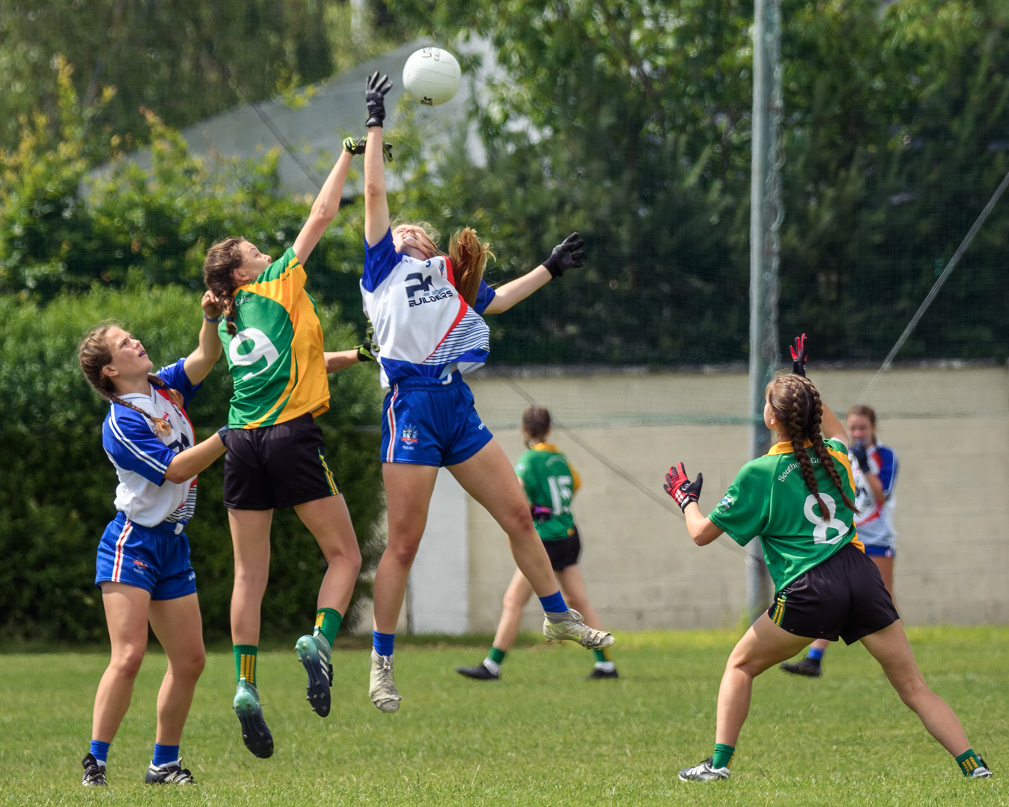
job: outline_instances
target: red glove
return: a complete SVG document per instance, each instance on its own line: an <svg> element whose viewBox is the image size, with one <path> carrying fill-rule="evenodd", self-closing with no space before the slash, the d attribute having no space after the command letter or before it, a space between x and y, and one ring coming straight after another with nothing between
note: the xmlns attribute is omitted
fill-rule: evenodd
<svg viewBox="0 0 1009 807"><path fill-rule="evenodd" d="M667 493L673 498L682 510L691 502L698 503L704 477L699 473L694 481L690 480L685 471L684 465L681 461L675 467L671 467L666 474L664 488Z"/></svg>
<svg viewBox="0 0 1009 807"><path fill-rule="evenodd" d="M797 337L790 349L791 354L793 361L793 374L806 377L805 365L807 360L806 341L806 335L804 332L801 337Z"/></svg>

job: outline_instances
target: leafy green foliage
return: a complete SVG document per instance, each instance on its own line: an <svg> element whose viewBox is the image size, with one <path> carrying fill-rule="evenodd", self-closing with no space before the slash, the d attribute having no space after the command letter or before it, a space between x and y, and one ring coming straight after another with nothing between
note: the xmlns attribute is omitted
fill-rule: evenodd
<svg viewBox="0 0 1009 807"><path fill-rule="evenodd" d="M427 170L450 190L436 207L421 194L405 200L447 230L474 220L489 222L482 234L498 246L499 269L506 280L535 265L572 229L587 237L587 268L550 286L493 324L495 361L696 363L746 360L748 341L752 6L694 0L631 3L401 0L395 8L441 41L473 31L490 39L504 74L472 110L487 157L486 168L473 169L452 156ZM782 9L784 225L781 234L780 332L810 332L821 358L880 360L893 343L1009 167L1009 147L1003 123L1009 110L1009 27L1004 4L927 1L893 4L882 14L878 2L786 2ZM1004 357L1009 354L1005 325L1009 289L998 269L1009 259L1009 211L998 206L962 268L906 347L903 357Z"/></svg>
<svg viewBox="0 0 1009 807"><path fill-rule="evenodd" d="M6 423L0 449L4 471L0 479L0 555L19 559L0 568L0 634L8 637L49 636L69 640L96 640L105 634L100 594L93 585L95 552L102 530L112 517L116 476L101 447L101 424L107 407L85 381L77 363L76 347L95 324L113 318L143 340L158 367L193 351L202 319L198 293L176 287L150 288L134 272L120 292L96 287L87 295L60 294L50 305L40 308L8 296L0 296L0 316L5 324L0 340L4 362L0 371L0 422ZM341 480L368 569L377 560L373 532L383 510L378 449L379 393L372 366L350 369L331 378L333 410L319 419L327 441L329 461ZM312 624L317 586L326 565L312 537L291 512L278 512L274 521L271 583L264 606L264 633L287 631ZM220 498L222 461L200 474L200 497L195 518L188 530L208 638L228 635L232 556L226 512ZM201 440L225 422L232 386L223 359L204 383L188 411ZM338 307L319 306L325 334L330 342L350 346L355 338L350 328L340 324ZM360 581L355 599L368 592L368 583Z"/></svg>

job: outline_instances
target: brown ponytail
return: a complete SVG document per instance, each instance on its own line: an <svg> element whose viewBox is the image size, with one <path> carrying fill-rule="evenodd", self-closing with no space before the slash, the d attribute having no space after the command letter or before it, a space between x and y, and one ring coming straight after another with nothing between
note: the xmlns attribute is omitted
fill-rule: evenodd
<svg viewBox="0 0 1009 807"><path fill-rule="evenodd" d="M488 259L491 255L489 243L481 242L474 229L468 227L455 233L450 240L449 256L453 263L458 291L468 305L474 306Z"/></svg>
<svg viewBox="0 0 1009 807"><path fill-rule="evenodd" d="M522 418L522 428L529 440L542 443L551 427L551 419L549 411L543 407L531 406L524 411Z"/></svg>

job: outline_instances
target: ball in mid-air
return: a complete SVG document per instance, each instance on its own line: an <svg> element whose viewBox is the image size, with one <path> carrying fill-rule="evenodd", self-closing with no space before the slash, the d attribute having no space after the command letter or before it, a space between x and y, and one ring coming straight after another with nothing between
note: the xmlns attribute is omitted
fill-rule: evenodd
<svg viewBox="0 0 1009 807"><path fill-rule="evenodd" d="M403 78L403 86L408 93L423 105L432 106L443 104L451 99L459 89L461 78L461 70L458 62L452 54L442 49L434 47L425 47L411 54L404 65Z"/></svg>

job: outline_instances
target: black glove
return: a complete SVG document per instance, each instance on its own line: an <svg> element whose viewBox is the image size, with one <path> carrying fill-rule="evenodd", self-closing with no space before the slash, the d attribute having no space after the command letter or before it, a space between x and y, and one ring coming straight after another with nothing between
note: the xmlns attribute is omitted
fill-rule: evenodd
<svg viewBox="0 0 1009 807"><path fill-rule="evenodd" d="M217 430L217 434L227 450L228 444L227 439L229 431L229 427L226 425Z"/></svg>
<svg viewBox="0 0 1009 807"><path fill-rule="evenodd" d="M555 247L550 256L542 263L554 278L562 276L566 270L575 267L581 267L584 263L584 241L576 231L570 235L560 244Z"/></svg>
<svg viewBox="0 0 1009 807"><path fill-rule="evenodd" d="M683 511L691 501L697 504L703 483L703 477L700 472L692 483L685 471L684 465L681 461L675 467L670 467L665 478L664 489L676 502Z"/></svg>
<svg viewBox="0 0 1009 807"><path fill-rule="evenodd" d="M851 448L851 452L854 456L862 473L870 473L870 466L868 460L867 448L865 444L859 441L855 441Z"/></svg>
<svg viewBox="0 0 1009 807"><path fill-rule="evenodd" d="M343 149L353 155L361 155L365 153L366 149L367 137L358 138L348 137L343 140ZM393 156L391 144L383 142L383 146L384 158L387 163L393 161Z"/></svg>
<svg viewBox="0 0 1009 807"><path fill-rule="evenodd" d="M377 70L366 80L366 101L368 116L366 127L383 125L385 114L384 100L385 96L393 86L387 75L381 75Z"/></svg>
<svg viewBox="0 0 1009 807"><path fill-rule="evenodd" d="M790 350L793 361L793 374L806 377L805 365L807 360L806 339L804 332L801 336L796 338L792 346L790 346Z"/></svg>
<svg viewBox="0 0 1009 807"><path fill-rule="evenodd" d="M374 342L374 327L370 322L366 333L364 342L356 348L358 361L362 363L376 360L376 353L378 353L378 349Z"/></svg>

